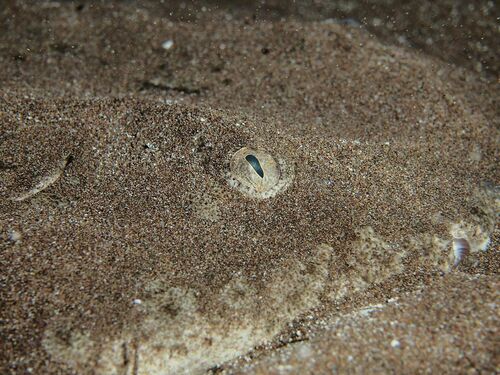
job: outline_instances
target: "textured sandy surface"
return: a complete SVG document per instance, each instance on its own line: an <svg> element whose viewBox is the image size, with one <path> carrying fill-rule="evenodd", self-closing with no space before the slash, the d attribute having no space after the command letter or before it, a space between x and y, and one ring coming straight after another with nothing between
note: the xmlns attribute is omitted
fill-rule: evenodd
<svg viewBox="0 0 500 375"><path fill-rule="evenodd" d="M498 373L498 333L494 328L498 323L498 281L491 277L456 273L445 277L438 277L425 287L373 305L368 305L348 313L341 313L333 318L319 320L308 324L308 330L297 329L294 342L277 349L249 353L237 362L226 365L224 373L269 374L365 373Z"/></svg>
<svg viewBox="0 0 500 375"><path fill-rule="evenodd" d="M185 6L115 2L92 6L68 2L12 2L0 9L0 226L1 373L152 374L222 372L231 373L273 373L382 372L495 372L498 367L498 248L499 178L498 85L490 48L476 55L484 70L451 52L413 49L395 42L386 30L376 38L363 28L321 18L312 7L306 15L301 7L284 10L280 3L265 21L252 16L252 7L211 8L208 2L193 20ZM490 13L470 28L472 35L486 35L491 28ZM249 153L257 157L260 164L246 164Z"/></svg>

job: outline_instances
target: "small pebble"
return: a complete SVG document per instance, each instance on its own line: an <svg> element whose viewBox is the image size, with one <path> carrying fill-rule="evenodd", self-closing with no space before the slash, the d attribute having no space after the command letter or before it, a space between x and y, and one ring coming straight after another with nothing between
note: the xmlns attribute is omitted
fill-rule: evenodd
<svg viewBox="0 0 500 375"><path fill-rule="evenodd" d="M173 40L169 40L171 39L167 40L162 43L162 47L167 50L171 49L172 48L174 44Z"/></svg>
<svg viewBox="0 0 500 375"><path fill-rule="evenodd" d="M8 237L10 241L15 242L19 241L22 237L21 233L15 230L10 230L12 231L9 231Z"/></svg>
<svg viewBox="0 0 500 375"><path fill-rule="evenodd" d="M395 339L391 341L391 346L394 348L400 348L401 345L399 341Z"/></svg>

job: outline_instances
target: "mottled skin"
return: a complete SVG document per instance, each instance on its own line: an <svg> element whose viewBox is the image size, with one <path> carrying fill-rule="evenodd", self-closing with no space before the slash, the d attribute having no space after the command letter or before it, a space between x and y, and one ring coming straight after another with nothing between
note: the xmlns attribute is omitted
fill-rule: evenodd
<svg viewBox="0 0 500 375"><path fill-rule="evenodd" d="M56 38L78 46L71 54L53 48L49 36L20 28L18 42L39 44L25 60L8 60L2 73L3 89L0 93L0 188L2 336L2 366L12 373L32 368L41 373L140 373L201 371L238 355L277 334L288 322L318 306L333 313L338 303L356 303L368 288L380 287L379 298L392 296L451 270L456 262L452 246L456 233L469 242L470 254L462 263L474 272L495 273L498 262L494 254L478 258L478 251L493 230L498 209L497 131L475 102L466 98L468 74L403 49L385 46L361 32L332 24L262 23L236 22L174 25L154 14L119 8L121 16L109 18L95 10L76 15L64 5L57 11L43 11ZM233 155L243 148L263 151L268 158L293 169L289 183L273 195L249 196L231 182ZM173 35L175 46L167 52L159 48L164 34ZM1 44L12 50L12 34Z"/></svg>

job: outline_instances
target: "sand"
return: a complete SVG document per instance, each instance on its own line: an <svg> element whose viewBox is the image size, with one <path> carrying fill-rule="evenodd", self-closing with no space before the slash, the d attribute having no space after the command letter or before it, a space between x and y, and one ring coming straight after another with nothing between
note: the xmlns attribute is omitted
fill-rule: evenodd
<svg viewBox="0 0 500 375"><path fill-rule="evenodd" d="M279 1L255 8L249 5L175 4L117 2L95 3L10 1L0 11L0 127L1 373L95 374L272 373L390 372L493 373L498 370L498 215L500 210L497 57L491 37L496 14L486 1L478 10L458 5L456 20L468 19L464 27L485 45L464 56L469 41L427 30L419 35L424 13L416 1L404 6L421 10L395 24L407 26L404 32L372 24L387 8L375 7L365 27L346 19L360 17L362 9L355 1L349 11L320 2L288 6ZM417 45L429 32L439 42ZM439 11L450 11L444 1Z"/></svg>

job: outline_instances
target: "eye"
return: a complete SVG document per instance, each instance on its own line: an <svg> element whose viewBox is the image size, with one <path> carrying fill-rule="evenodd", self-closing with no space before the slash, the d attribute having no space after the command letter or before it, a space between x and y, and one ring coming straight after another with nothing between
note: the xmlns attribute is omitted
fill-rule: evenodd
<svg viewBox="0 0 500 375"><path fill-rule="evenodd" d="M247 161L253 168L258 175L262 178L264 178L264 172L262 168L258 159L253 155L250 154L245 157L245 158Z"/></svg>
<svg viewBox="0 0 500 375"><path fill-rule="evenodd" d="M286 188L291 182L293 178L293 167L288 165L280 158L276 158L264 150L254 149L243 147L232 155L229 165L228 176L227 174L229 184L244 194L251 197L258 198L270 198Z"/></svg>

